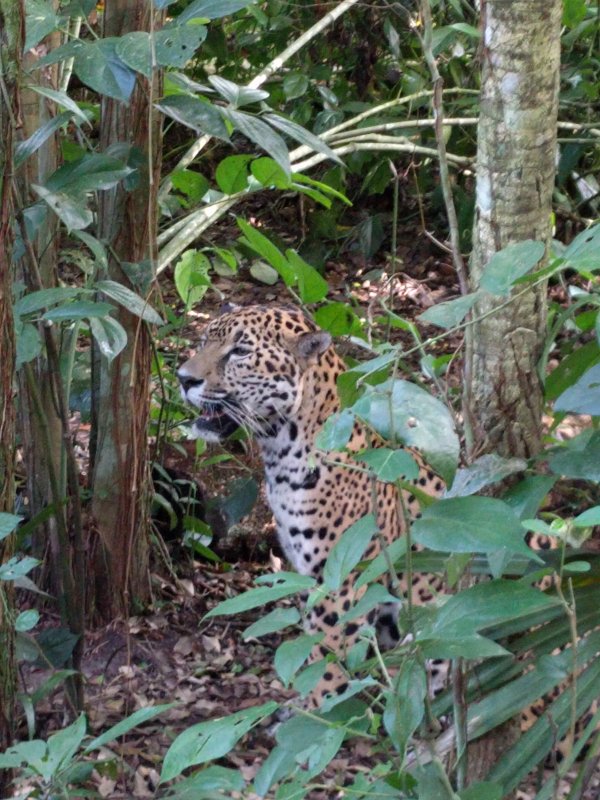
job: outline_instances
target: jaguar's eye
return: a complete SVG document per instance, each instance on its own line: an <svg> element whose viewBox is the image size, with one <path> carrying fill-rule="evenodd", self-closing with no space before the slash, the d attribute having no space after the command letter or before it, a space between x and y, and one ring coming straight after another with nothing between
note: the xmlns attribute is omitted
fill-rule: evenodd
<svg viewBox="0 0 600 800"><path fill-rule="evenodd" d="M240 346L235 346L229 351L228 356L234 356L240 358L249 355L252 351L246 347Z"/></svg>

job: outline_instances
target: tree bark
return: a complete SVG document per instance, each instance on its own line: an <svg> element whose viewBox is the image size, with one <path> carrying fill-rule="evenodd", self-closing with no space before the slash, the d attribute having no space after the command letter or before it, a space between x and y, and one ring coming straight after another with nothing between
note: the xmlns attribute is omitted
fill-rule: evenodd
<svg viewBox="0 0 600 800"><path fill-rule="evenodd" d="M547 252L551 237L551 200L554 183L560 52L561 3L557 0L490 0L482 3L482 83L478 139L476 213L471 264L471 279L474 289L478 286L481 272L494 253L513 243L531 239L543 242ZM542 345L546 318L545 289L543 285L522 295L500 311L475 323L473 327L474 356L473 361L472 408L480 428L475 432L476 451L527 457L539 451L541 432L542 389L536 370ZM475 307L474 319L490 312L501 301L488 296Z"/></svg>
<svg viewBox="0 0 600 800"><path fill-rule="evenodd" d="M551 202L554 183L560 55L560 27L562 8L561 0L488 0L482 3L482 82L478 139L476 208L471 265L472 288L477 289L482 271L494 253L513 243L533 238L545 244L547 257L551 236ZM473 323L473 353L470 418L477 421L472 456L495 451L504 456L530 457L539 451L541 442L542 386L536 369L543 344L546 316L546 288L543 284L514 298L510 304L490 315L501 301L488 295L474 308L474 319L489 315ZM513 722L469 746L469 781L483 778L510 741L518 736L518 722Z"/></svg>
<svg viewBox="0 0 600 800"><path fill-rule="evenodd" d="M94 361L93 436L93 488L92 515L99 542L93 567L96 609L106 618L128 613L134 602L142 602L148 597L148 543L149 493L147 489L147 425L149 410L149 383L151 368L151 343L146 324L120 306L113 313L127 331L128 346L110 365L96 357ZM139 186L128 193L122 187L101 193L99 208L99 238L109 243L112 254L107 278L126 284L146 298L153 280L156 254L157 192L160 169L160 117L152 105L158 91L157 83L139 78L129 106L107 98L102 101L100 141L103 151L110 145L126 143L129 147L129 156L138 169ZM144 0L110 0L105 7L105 36L120 36L132 30L149 30L158 20L151 20L152 5ZM142 263L142 281L130 279L122 267L123 262Z"/></svg>
<svg viewBox="0 0 600 800"><path fill-rule="evenodd" d="M20 61L24 40L24 8L21 0L0 0L0 63L3 91L0 95L0 388L2 401L0 405L0 512L14 512L15 405L14 400L14 376L15 354L14 329L12 313L12 263L13 223L12 183L13 175L13 140L15 124L19 117L18 92ZM16 671L14 645L14 604L11 583L2 583L0 587L0 753L12 743L14 719L14 704L16 684ZM12 555L12 536L0 541L0 564ZM0 770L0 796L4 796L10 775Z"/></svg>

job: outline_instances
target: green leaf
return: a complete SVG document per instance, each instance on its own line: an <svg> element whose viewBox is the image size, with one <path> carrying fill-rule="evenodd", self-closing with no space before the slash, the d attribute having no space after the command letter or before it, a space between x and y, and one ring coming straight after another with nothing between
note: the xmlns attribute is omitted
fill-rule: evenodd
<svg viewBox="0 0 600 800"><path fill-rule="evenodd" d="M177 703L168 703L163 705L150 706L137 710L92 740L84 749L84 753L89 753L102 747L112 741L124 735L136 727L144 724L159 715L177 706Z"/></svg>
<svg viewBox="0 0 600 800"><path fill-rule="evenodd" d="M37 660L37 665L47 669L49 663L56 668L60 668L68 661L79 638L79 636L73 633L69 629L62 627L50 628L42 631L35 636L35 640L42 655Z"/></svg>
<svg viewBox="0 0 600 800"><path fill-rule="evenodd" d="M96 317L106 317L113 309L112 305L105 302L83 301L75 301L46 311L42 316L42 319L57 321L89 319Z"/></svg>
<svg viewBox="0 0 600 800"><path fill-rule="evenodd" d="M283 89L287 100L291 100L296 99L304 95L308 89L309 85L309 80L305 74L298 72L293 72L286 75L283 81Z"/></svg>
<svg viewBox="0 0 600 800"><path fill-rule="evenodd" d="M127 333L120 323L116 320L109 316L90 318L90 329L101 353L110 362L127 346Z"/></svg>
<svg viewBox="0 0 600 800"><path fill-rule="evenodd" d="M106 295L110 297L133 314L151 324L159 325L163 325L163 320L153 307L147 303L144 299L127 287L120 283L110 280L97 281L95 287Z"/></svg>
<svg viewBox="0 0 600 800"><path fill-rule="evenodd" d="M527 240L511 244L494 254L484 269L480 281L480 288L498 296L504 296L508 295L515 281L529 272L544 256L545 248L542 242L531 240Z"/></svg>
<svg viewBox="0 0 600 800"><path fill-rule="evenodd" d="M115 52L118 58L126 65L135 71L140 73L150 78L152 74L152 37L148 32L142 31L134 31L121 35L115 45Z"/></svg>
<svg viewBox="0 0 600 800"><path fill-rule="evenodd" d="M490 454L479 457L473 464L465 468L457 470L452 486L445 493L446 498L472 495L485 487L501 481L507 477L517 472L524 471L527 467L527 461L517 458L503 458L495 454Z"/></svg>
<svg viewBox="0 0 600 800"><path fill-rule="evenodd" d="M355 420L354 414L348 409L344 409L340 412L337 412L329 417L325 422L324 426L318 433L315 440L316 448L327 451L343 450L348 443L352 434L354 428Z"/></svg>
<svg viewBox="0 0 600 800"><path fill-rule="evenodd" d="M58 28L63 18L56 14L52 5L42 0L26 0L25 6L26 16L26 37L23 52L27 52L41 41L46 36Z"/></svg>
<svg viewBox="0 0 600 800"><path fill-rule="evenodd" d="M69 726L61 730L49 737L47 744L47 768L54 775L58 770L66 768L77 752L86 733L86 716L81 713L77 720Z"/></svg>
<svg viewBox="0 0 600 800"><path fill-rule="evenodd" d="M234 155L224 159L219 163L215 172L215 178L218 185L222 192L226 194L233 194L245 190L248 185L248 164L252 160L252 156L248 155Z"/></svg>
<svg viewBox="0 0 600 800"><path fill-rule="evenodd" d="M344 580L361 559L365 550L375 533L379 530L376 518L373 514L367 514L347 528L332 548L327 558L323 572L323 582L331 590L339 590Z"/></svg>
<svg viewBox="0 0 600 800"><path fill-rule="evenodd" d="M73 198L83 198L87 192L110 189L133 173L133 169L119 159L109 155L93 153L89 153L78 159L65 163L50 176L44 185L50 191L64 190Z"/></svg>
<svg viewBox="0 0 600 800"><path fill-rule="evenodd" d="M405 555L407 541L405 537L395 539L391 544L386 546L385 552L381 552L372 560L358 577L355 582L355 590L376 580L389 569L389 563L395 564Z"/></svg>
<svg viewBox="0 0 600 800"><path fill-rule="evenodd" d="M14 625L16 632L26 632L34 628L39 620L40 616L39 612L35 609L30 609L19 613L15 621Z"/></svg>
<svg viewBox="0 0 600 800"><path fill-rule="evenodd" d="M251 625L243 631L243 638L246 640L250 638L257 638L264 635L279 631L285 628L298 623L301 618L297 608L277 608Z"/></svg>
<svg viewBox="0 0 600 800"><path fill-rule="evenodd" d="M55 287L31 292L20 298L14 305L14 315L17 317L22 317L48 307L85 294L90 294L86 290L72 287Z"/></svg>
<svg viewBox="0 0 600 800"><path fill-rule="evenodd" d="M259 721L267 717L276 711L279 706L274 701L238 712L227 717L197 724L187 729L176 738L165 755L160 780L161 784L181 774L186 768L225 756L234 746L239 739L243 736Z"/></svg>
<svg viewBox="0 0 600 800"><path fill-rule="evenodd" d="M597 341L592 340L578 347L562 359L559 364L545 379L545 396L548 401L555 400L581 377L587 369L600 361L600 348Z"/></svg>
<svg viewBox="0 0 600 800"><path fill-rule="evenodd" d="M406 480L413 480L419 477L419 468L413 457L407 451L399 449L395 450L387 448L378 448L369 450L357 456L357 460L365 462L375 474L378 480L386 482L394 482L402 477Z"/></svg>
<svg viewBox="0 0 600 800"><path fill-rule="evenodd" d="M477 782L472 784L467 788L458 793L460 800L502 800L503 796L503 790L501 784L486 781L484 782Z"/></svg>
<svg viewBox="0 0 600 800"><path fill-rule="evenodd" d="M419 449L434 471L441 475L447 483L451 482L456 468L459 452L459 443L452 416L444 404L418 386L403 380L389 380L374 387L367 385L364 395L353 405L352 410L385 439L391 441L398 441L407 446Z"/></svg>
<svg viewBox="0 0 600 800"><path fill-rule="evenodd" d="M207 101L203 101L195 97L184 95L172 95L161 100L156 106L162 113L195 130L226 141L229 141L229 134L219 109Z"/></svg>
<svg viewBox="0 0 600 800"><path fill-rule="evenodd" d="M303 634L294 639L283 642L276 650L274 660L274 666L277 673L283 682L284 686L288 686L293 677L309 656L315 645L323 639L323 633L313 635Z"/></svg>
<svg viewBox="0 0 600 800"><path fill-rule="evenodd" d="M586 230L581 232L566 248L562 254L563 259L571 266L577 270L586 272L598 270L600 267L600 224L596 224Z"/></svg>
<svg viewBox="0 0 600 800"><path fill-rule="evenodd" d="M527 546L523 539L523 531L519 519L514 512L506 503L494 498L472 496L443 499L424 509L421 518L415 521L412 528L414 540L425 547L442 552L476 552L489 553L504 550L512 554L521 554L541 563L541 559Z"/></svg>
<svg viewBox="0 0 600 800"><path fill-rule="evenodd" d="M448 301L437 304L433 306L417 316L420 321L433 324L444 329L450 329L458 326L481 296L482 293L476 292Z"/></svg>
<svg viewBox="0 0 600 800"><path fill-rule="evenodd" d="M242 792L244 785L244 780L239 771L215 765L211 765L169 787L168 800L213 800L231 798L236 793Z"/></svg>
<svg viewBox="0 0 600 800"><path fill-rule="evenodd" d="M260 257L265 259L278 273L282 278L287 286L293 285L295 279L295 275L286 258L281 252L267 237L241 218L236 218L237 223L244 235L246 244L257 253Z"/></svg>
<svg viewBox="0 0 600 800"><path fill-rule="evenodd" d="M398 604L398 599L389 593L387 589L382 584L374 583L368 586L367 590L355 605L350 608L340 619L340 623L344 624L358 617L366 615L370 610L384 603L391 603Z"/></svg>
<svg viewBox="0 0 600 800"><path fill-rule="evenodd" d="M20 516L5 512L0 512L0 541L8 537L12 533L14 532L23 518Z"/></svg>
<svg viewBox="0 0 600 800"><path fill-rule="evenodd" d="M303 303L313 303L321 301L327 294L329 287L326 280L310 265L306 262L292 249L288 249L285 254L289 264L295 275L298 285L298 292Z"/></svg>
<svg viewBox="0 0 600 800"><path fill-rule="evenodd" d="M328 331L334 336L354 335L361 336L363 332L360 320L354 312L347 304L339 302L328 303L315 311L315 322L321 328Z"/></svg>
<svg viewBox="0 0 600 800"><path fill-rule="evenodd" d="M108 261L104 245L95 237L83 231L74 231L72 235L76 238L83 242L93 255L99 268L103 270L108 268Z"/></svg>
<svg viewBox="0 0 600 800"><path fill-rule="evenodd" d="M306 145L316 152L322 153L335 162L339 164L343 164L342 160L335 153L324 141L295 122L276 114L269 113L262 116L269 124L296 141L303 145Z"/></svg>
<svg viewBox="0 0 600 800"><path fill-rule="evenodd" d="M570 478L578 478L600 482L600 432L587 431L570 440L561 448L557 448L551 451L548 456L548 461L550 468L555 474Z"/></svg>
<svg viewBox="0 0 600 800"><path fill-rule="evenodd" d="M209 186L208 182L204 176L199 173L187 169L183 169L171 173L170 177L173 187L185 194L191 205L198 204L208 190Z"/></svg>
<svg viewBox="0 0 600 800"><path fill-rule="evenodd" d="M288 151L283 139L270 128L266 123L254 116L225 107L222 112L235 128L269 154L280 166L287 176L291 175Z"/></svg>
<svg viewBox="0 0 600 800"><path fill-rule="evenodd" d="M175 285L180 296L187 308L191 308L203 298L211 284L209 276L210 262L206 255L196 250L189 250L184 253L175 266L174 275Z"/></svg>
<svg viewBox="0 0 600 800"><path fill-rule="evenodd" d="M254 177L265 187L274 187L280 189L285 189L290 187L291 183L290 179L276 161L268 157L261 157L253 160L251 164L251 171Z"/></svg>
<svg viewBox="0 0 600 800"><path fill-rule="evenodd" d="M301 697L305 697L312 692L318 683L322 678L327 668L327 662L324 658L311 664L295 676L293 683L293 687L295 691L299 693Z"/></svg>
<svg viewBox="0 0 600 800"><path fill-rule="evenodd" d="M196 51L205 40L208 32L205 26L197 23L183 24L181 19L177 19L175 23L166 26L154 34L156 61L159 66L166 67L183 68L193 57Z"/></svg>
<svg viewBox="0 0 600 800"><path fill-rule="evenodd" d="M427 683L425 671L422 665L412 658L407 658L402 663L399 672L394 681L394 691L385 692L385 708L383 716L383 724L394 746L399 753L403 753L410 738L421 723L425 712L424 700L427 693Z"/></svg>
<svg viewBox="0 0 600 800"><path fill-rule="evenodd" d="M43 350L43 346L38 329L34 324L27 323L22 325L16 334L16 356L15 367L18 371L23 364L28 363L39 356Z"/></svg>
<svg viewBox="0 0 600 800"><path fill-rule="evenodd" d="M15 149L15 167L19 167L28 158L32 155L61 127L69 122L72 117L71 112L62 112L62 113L50 119L33 133L27 140L19 142Z"/></svg>
<svg viewBox="0 0 600 800"><path fill-rule="evenodd" d="M574 385L565 390L556 400L554 404L555 410L581 414L588 414L594 416L600 416L600 364L596 364L585 372Z"/></svg>
<svg viewBox="0 0 600 800"><path fill-rule="evenodd" d="M572 520L572 524L576 527L584 527L600 525L600 506L595 506L589 509L588 509L580 514Z"/></svg>
<svg viewBox="0 0 600 800"><path fill-rule="evenodd" d="M254 261L250 267L250 275L256 280L267 285L275 285L279 279L279 273L264 261Z"/></svg>
<svg viewBox="0 0 600 800"><path fill-rule="evenodd" d="M517 515L521 519L533 517L537 512L545 498L557 480L554 476L546 475L535 476L529 476L517 483L506 492L501 499L509 505Z"/></svg>
<svg viewBox="0 0 600 800"><path fill-rule="evenodd" d="M93 222L93 213L78 199L74 199L63 192L55 192L49 191L46 187L34 184L31 184L31 188L35 191L54 212L64 224L68 231L77 230L85 228Z"/></svg>
<svg viewBox="0 0 600 800"><path fill-rule="evenodd" d="M82 82L101 95L107 96L123 102L128 102L135 86L136 79L135 72L125 65L117 53L118 37L109 37L89 42L82 42L83 47L78 48L75 56L73 69Z"/></svg>
<svg viewBox="0 0 600 800"><path fill-rule="evenodd" d="M234 108L258 102L269 98L269 93L264 90L240 86L230 81L215 75L210 75L209 81L219 94L221 94ZM252 136L249 137L254 140Z"/></svg>
<svg viewBox="0 0 600 800"><path fill-rule="evenodd" d="M235 12L256 2L256 0L194 0L178 15L177 20L180 22L186 22L190 19L198 18L205 19L215 19L234 14Z"/></svg>
<svg viewBox="0 0 600 800"><path fill-rule="evenodd" d="M28 556L21 558L15 556L0 565L0 580L9 581L13 581L22 576L28 573L41 563L36 559Z"/></svg>
<svg viewBox="0 0 600 800"><path fill-rule="evenodd" d="M235 597L226 600L218 604L205 615L206 618L223 615L230 615L255 608L311 588L315 585L315 580L309 576L305 576L294 573L277 573L273 577L273 585L266 587L261 586L249 590Z"/></svg>

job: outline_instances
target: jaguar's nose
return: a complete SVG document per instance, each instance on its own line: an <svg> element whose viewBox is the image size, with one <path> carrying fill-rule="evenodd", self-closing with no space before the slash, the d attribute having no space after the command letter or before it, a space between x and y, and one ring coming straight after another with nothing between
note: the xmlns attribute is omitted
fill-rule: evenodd
<svg viewBox="0 0 600 800"><path fill-rule="evenodd" d="M178 378L182 388L186 392L190 390L190 389L201 385L203 381L186 374L179 371L178 374Z"/></svg>

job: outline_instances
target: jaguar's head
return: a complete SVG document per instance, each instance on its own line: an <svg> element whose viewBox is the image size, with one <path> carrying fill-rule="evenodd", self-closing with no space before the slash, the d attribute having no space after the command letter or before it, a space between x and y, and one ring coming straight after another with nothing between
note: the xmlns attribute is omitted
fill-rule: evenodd
<svg viewBox="0 0 600 800"><path fill-rule="evenodd" d="M196 353L179 368L178 373L182 395L186 401L200 409L201 414L195 423L195 431L199 437L212 441L222 441L240 425L259 436L278 429L282 423L292 418L302 402L304 373L315 364L331 345L331 335L318 329L297 309L285 307L249 306L230 311L212 321L203 331Z"/></svg>

